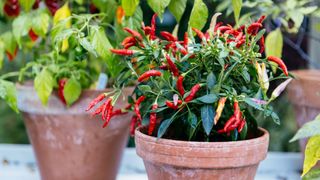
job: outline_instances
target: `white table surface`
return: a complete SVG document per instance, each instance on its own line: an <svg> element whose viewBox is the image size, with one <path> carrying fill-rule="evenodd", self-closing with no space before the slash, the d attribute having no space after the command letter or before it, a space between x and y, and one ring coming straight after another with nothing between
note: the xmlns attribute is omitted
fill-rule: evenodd
<svg viewBox="0 0 320 180"><path fill-rule="evenodd" d="M1 162L0 167L0 180L39 180L39 173L35 161L34 155L32 149L31 145L20 145L4 144L0 144L0 158ZM300 153L289 153L269 152L266 160L265 160L260 164L257 175L255 179L258 180L300 180L300 173L302 166L302 158ZM142 160L136 155L134 148L127 148L125 151L120 170L117 180L147 180L147 178Z"/></svg>

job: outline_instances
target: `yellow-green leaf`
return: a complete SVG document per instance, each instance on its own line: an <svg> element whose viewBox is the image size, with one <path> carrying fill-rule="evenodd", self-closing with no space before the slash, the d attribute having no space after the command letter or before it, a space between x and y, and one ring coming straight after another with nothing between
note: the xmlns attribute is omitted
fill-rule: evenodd
<svg viewBox="0 0 320 180"><path fill-rule="evenodd" d="M5 49L4 42L1 41L1 38L0 40L0 70L2 68L3 64Z"/></svg>
<svg viewBox="0 0 320 180"><path fill-rule="evenodd" d="M54 83L55 85L54 79L51 72L46 69L43 69L35 78L34 82L34 86L36 91L38 95L38 96L43 104L43 105L47 105L48 101L49 98L53 89Z"/></svg>
<svg viewBox="0 0 320 180"><path fill-rule="evenodd" d="M66 83L63 90L63 94L65 98L67 105L69 106L75 102L80 97L81 93L81 84L74 78L70 78Z"/></svg>
<svg viewBox="0 0 320 180"><path fill-rule="evenodd" d="M38 35L43 36L41 37L45 37L45 36L48 31L49 26L50 22L50 18L48 14L44 12L42 12L35 15L37 16L33 18L32 23L32 28L34 32Z"/></svg>
<svg viewBox="0 0 320 180"><path fill-rule="evenodd" d="M187 4L187 0L171 0L170 4L169 4L168 8L173 15L177 21L178 22L179 22L185 10Z"/></svg>
<svg viewBox="0 0 320 180"><path fill-rule="evenodd" d="M166 7L169 5L170 1L171 0L147 0L147 2L154 12L155 12L161 19L164 12Z"/></svg>
<svg viewBox="0 0 320 180"><path fill-rule="evenodd" d="M134 13L136 9L139 4L140 0L122 0L121 3L121 5L124 10L126 16L132 16Z"/></svg>
<svg viewBox="0 0 320 180"><path fill-rule="evenodd" d="M60 21L65 19L71 16L71 12L69 6L68 7L68 2L64 4L65 5L60 8L60 10L59 8L56 12L53 19L54 25L55 25ZM69 21L66 26L69 27L71 26L71 22Z"/></svg>
<svg viewBox="0 0 320 180"><path fill-rule="evenodd" d="M238 26L239 23L239 19L242 6L242 0L232 0L232 4L234 12L234 13L235 20Z"/></svg>
<svg viewBox="0 0 320 180"><path fill-rule="evenodd" d="M278 28L273 31L272 31L267 35L265 43L265 50L266 56L275 56L281 58L282 54L283 44L283 38L282 33L280 29L281 28ZM273 63L273 71L276 72L277 66L277 64Z"/></svg>
<svg viewBox="0 0 320 180"><path fill-rule="evenodd" d="M23 7L25 11L30 11L30 10L35 2L35 0L19 0L19 4Z"/></svg>
<svg viewBox="0 0 320 180"><path fill-rule="evenodd" d="M190 28L195 28L201 30L205 25L207 21L208 15L208 9L205 3L201 0L195 0L194 4L190 17L189 24Z"/></svg>
<svg viewBox="0 0 320 180"><path fill-rule="evenodd" d="M303 168L303 172L302 176L303 176L309 172L316 164L320 159L320 136L314 136L310 138L306 146L305 155L304 163Z"/></svg>

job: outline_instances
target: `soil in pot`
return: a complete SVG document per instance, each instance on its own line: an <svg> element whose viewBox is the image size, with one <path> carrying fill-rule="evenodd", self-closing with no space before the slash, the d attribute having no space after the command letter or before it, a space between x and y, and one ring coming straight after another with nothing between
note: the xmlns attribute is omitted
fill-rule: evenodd
<svg viewBox="0 0 320 180"><path fill-rule="evenodd" d="M149 180L177 180L175 179L191 180L195 179L200 180L206 180L210 179L221 180L253 180L255 176L259 163L266 157L268 148L269 139L269 135L267 131L263 129L260 129L262 135L259 137L247 140L232 142L193 142L164 139L159 139L145 134L147 127L141 127L136 130L135 134L135 138L137 154L142 157L146 168Z"/></svg>
<svg viewBox="0 0 320 180"><path fill-rule="evenodd" d="M303 126L306 123L314 119L320 112L320 70L299 70L297 71L292 71L296 78L290 83L287 89L288 96L290 101L293 105L295 113L297 123L299 128ZM305 147L307 140L300 140L300 147L302 152L304 152Z"/></svg>
<svg viewBox="0 0 320 180"><path fill-rule="evenodd" d="M22 112L27 129L28 135L36 155L37 162L40 170L41 179L46 180L56 180L60 179L67 180L115 180L122 154L127 142L128 136L129 126L131 114L124 115L113 118L107 128L102 128L103 123L99 117L94 118L89 114L84 111L91 100L107 90L99 91L88 90L83 92L79 100L68 109L64 106L56 94L51 96L47 107L43 106L37 96L32 86L18 86L18 104L19 108ZM122 108L126 105L124 101L117 104L115 108ZM124 91L128 94L132 92L131 88Z"/></svg>

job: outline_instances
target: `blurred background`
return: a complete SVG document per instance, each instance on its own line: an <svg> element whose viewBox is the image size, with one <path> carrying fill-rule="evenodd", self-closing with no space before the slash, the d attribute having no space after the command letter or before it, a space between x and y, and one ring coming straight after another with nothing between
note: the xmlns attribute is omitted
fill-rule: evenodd
<svg viewBox="0 0 320 180"><path fill-rule="evenodd" d="M312 68L316 68L320 67L320 61L316 62L317 58L320 54L317 50L320 44L320 23L319 18L314 18L310 16L304 18L298 33L290 33L287 31L283 31L283 38L284 40L282 58L287 65L289 70ZM292 152L299 151L298 143L289 143L289 139L292 138L297 129L294 111L288 100L288 96L284 93L278 100L274 102L274 107L277 107L276 111L281 119L281 124L279 125L275 124L271 119L265 119L261 116L260 126L269 130L271 136L270 147L269 147L271 151L277 151ZM20 114L17 114L13 111L2 101L0 101L0 143L28 144L28 140L26 131ZM219 21L223 21L232 25L234 24L234 19L231 7L231 0L205 0L209 10L210 17L217 12L222 12L225 14L219 17ZM176 24L175 18L168 10L164 15L163 22L157 21L157 30L160 31L164 30L172 32ZM193 4L193 0L189 0L182 18L178 33L179 37L182 37L187 25ZM251 1L251 3L257 3L250 8L243 8L242 14L246 14L246 12L252 12L252 8L259 11L262 15L264 11L268 11L268 1L270 2L270 0L260 0L258 1ZM15 61L11 62L5 61L4 67L0 72L1 75L7 71L18 70L19 64L23 62L23 57L17 57L22 61ZM144 21L149 24L153 12L146 2L145 0L141 4L144 16ZM278 27L281 22L277 17L273 17L272 20L266 21L266 30L269 32ZM7 28L3 19L0 19L0 32ZM133 140L130 139L128 146L134 146ZM259 1L261 3L265 3L265 6L258 6ZM282 1L275 1L273 2L281 4ZM319 6L319 2L315 1L314 3ZM289 0L295 2L299 0ZM280 12L278 16L283 16ZM280 6L275 8L284 8ZM288 21L290 27L290 18ZM208 23L204 29L207 29Z"/></svg>

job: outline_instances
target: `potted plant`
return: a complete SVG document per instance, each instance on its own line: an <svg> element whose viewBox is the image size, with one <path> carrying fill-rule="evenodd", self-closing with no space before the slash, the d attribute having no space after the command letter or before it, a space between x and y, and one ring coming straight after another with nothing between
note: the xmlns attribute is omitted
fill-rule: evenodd
<svg viewBox="0 0 320 180"><path fill-rule="evenodd" d="M141 21L141 9L136 6L135 15L126 16L122 7L114 1L107 10L101 0L86 4L79 2L45 1L40 3L39 7L33 9L28 1L8 1L4 3L3 8L5 16L9 16L8 21L12 23L12 29L8 29L1 37L8 60L13 60L16 52L23 54L26 62L19 72L11 72L0 77L0 94L14 110L22 112L30 140L34 148L42 179L115 179L123 150L127 142L128 134L119 132L129 132L130 114L125 110L126 104L126 97L131 94L133 88L126 88L122 91L113 83L124 67L119 58L111 54L109 49L115 44L121 40L121 35L115 34L112 28L121 28L135 20ZM120 98L112 114L115 119L106 129L101 129L98 122L102 123L99 118L92 119L90 114L85 111L87 106L93 97L100 95L100 99L106 98L110 94ZM20 84L16 86L9 81L18 76ZM131 24L131 28L135 26Z"/></svg>
<svg viewBox="0 0 320 180"><path fill-rule="evenodd" d="M291 140L291 142L295 141L299 139L304 139L309 138L309 139L306 145L305 152L305 156L304 161L303 170L302 174L303 180L314 179L319 179L320 175L319 174L319 166L316 166L318 161L319 161L319 158L317 154L319 150L320 146L319 147L320 139L319 125L320 121L320 115L318 115L315 119L308 122L301 127L296 134Z"/></svg>
<svg viewBox="0 0 320 180"><path fill-rule="evenodd" d="M263 58L261 54L265 45L261 39L265 31L262 26L263 17L256 21L236 28L216 22L217 14L212 18L209 30L205 33L195 28L185 34L184 39L180 40L169 32L160 32L161 39L154 34L155 30L154 22L149 26L142 26L142 33L135 31L129 38L134 38L133 44L124 49L112 49L113 53L127 57L128 69L138 81L132 98L129 102L132 106L135 113L131 122L131 130L138 126L135 132L135 138L137 153L143 158L149 179L209 179L213 176L218 179L253 179L259 162L266 157L269 136L267 131L258 127L254 114L259 111L264 113L265 117L271 117L276 122L280 121L270 104L284 89L291 79L287 80L278 86L272 93L268 96L269 82L278 79L287 79L289 75L286 67L282 60L273 56ZM270 62L276 63L283 72L280 76L276 76L270 69L274 65ZM193 37L193 33L199 37ZM107 106L112 110L111 106ZM111 113L107 110L107 114Z"/></svg>

